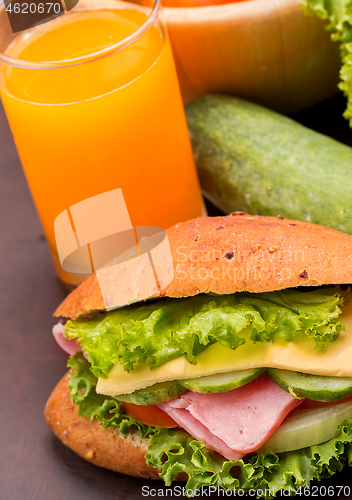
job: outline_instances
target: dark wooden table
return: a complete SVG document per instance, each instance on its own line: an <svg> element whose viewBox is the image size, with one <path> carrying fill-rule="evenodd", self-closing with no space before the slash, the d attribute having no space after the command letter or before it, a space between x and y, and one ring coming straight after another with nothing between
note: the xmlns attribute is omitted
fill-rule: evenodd
<svg viewBox="0 0 352 500"><path fill-rule="evenodd" d="M0 273L0 316L1 320L0 367L0 500L117 500L142 498L142 485L161 487L159 484L116 474L96 467L78 457L58 441L47 428L42 415L45 403L52 389L66 371L66 355L55 345L50 331L55 320L50 316L65 294L54 273L45 241L6 120L3 110L0 106L0 240L1 250ZM313 128L352 145L352 132L341 116L344 105L343 97L339 96L294 117ZM351 472L346 468L344 473L337 474L333 480L323 484L348 485L352 488ZM352 498L341 495L331 498Z"/></svg>

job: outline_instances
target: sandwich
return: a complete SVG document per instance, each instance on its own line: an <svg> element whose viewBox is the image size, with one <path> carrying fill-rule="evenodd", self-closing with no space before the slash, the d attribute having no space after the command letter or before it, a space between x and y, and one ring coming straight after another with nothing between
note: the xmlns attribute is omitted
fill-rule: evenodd
<svg viewBox="0 0 352 500"><path fill-rule="evenodd" d="M97 465L122 473L148 479L163 479L168 486L175 480L185 481L186 495L195 497L203 487L255 492L258 496L273 497L282 489L294 494L314 480L329 477L351 461L352 436L352 302L349 298L352 279L352 236L322 226L282 218L264 217L235 212L229 216L197 219L175 225L167 233L172 255L173 280L147 300L107 311L96 276L92 275L68 296L54 313L61 321L53 328L56 339L71 356L68 361L69 371L53 390L45 409L46 422L60 440L83 458ZM119 282L110 279L110 294L118 293Z"/></svg>

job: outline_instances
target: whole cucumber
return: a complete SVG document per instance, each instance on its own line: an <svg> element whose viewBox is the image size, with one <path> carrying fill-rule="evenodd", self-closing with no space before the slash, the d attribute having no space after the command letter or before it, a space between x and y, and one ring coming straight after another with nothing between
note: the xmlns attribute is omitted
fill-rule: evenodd
<svg viewBox="0 0 352 500"><path fill-rule="evenodd" d="M191 101L186 107L186 114L202 189L207 197L219 208L226 213L234 211L244 211L254 214L274 216L281 215L288 218L317 223L352 234L352 149L330 138L315 132L286 117L262 107L237 98L223 95L206 95Z"/></svg>

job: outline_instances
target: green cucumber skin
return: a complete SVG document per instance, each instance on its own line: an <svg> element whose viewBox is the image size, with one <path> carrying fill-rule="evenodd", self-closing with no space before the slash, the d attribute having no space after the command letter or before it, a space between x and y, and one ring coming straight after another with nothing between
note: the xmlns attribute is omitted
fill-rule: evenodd
<svg viewBox="0 0 352 500"><path fill-rule="evenodd" d="M115 396L115 399L128 403L132 403L138 405L147 405L145 406L153 405L167 401L175 399L189 391L185 388L177 383L168 382L166 383L160 383L150 387L133 392L133 393Z"/></svg>
<svg viewBox="0 0 352 500"><path fill-rule="evenodd" d="M286 117L265 108L234 97L222 95L207 95L197 98L186 105L186 114L196 163L202 189L208 198L224 212L243 211L254 214L273 216L282 215L283 217L317 223L352 234L352 149L330 138L315 132Z"/></svg>
<svg viewBox="0 0 352 500"><path fill-rule="evenodd" d="M268 369L267 373L278 386L299 398L306 398L317 401L326 402L335 402L351 395L352 393L352 378L329 377L312 375L286 371L287 370L273 369ZM336 382L341 381L340 387L336 387ZM331 387L329 390L329 381L331 378ZM300 380L300 375L303 378Z"/></svg>
<svg viewBox="0 0 352 500"><path fill-rule="evenodd" d="M187 379L183 381L179 381L179 383L189 390L194 392L206 394L215 393L227 392L247 384L256 378L258 378L267 369L263 368L255 369L242 370L238 372L230 372L211 375L194 379ZM227 379L230 374L233 374L233 381L229 382L230 381L223 382L222 379ZM236 374L240 374L240 377L236 377Z"/></svg>
<svg viewBox="0 0 352 500"><path fill-rule="evenodd" d="M192 391L202 393L210 393L225 392L246 384L258 377L267 369L260 368L258 369L250 369L237 372L234 372L234 379L233 383L226 382L226 387L220 385L222 377L228 377L229 373L218 374L195 379L179 380L172 382L168 382L158 383L152 386L134 392L129 394L117 395L114 399L128 403L140 405L153 405L175 399L191 390ZM215 376L218 380L217 386L213 386L207 381L214 379ZM239 373L242 377L235 377Z"/></svg>

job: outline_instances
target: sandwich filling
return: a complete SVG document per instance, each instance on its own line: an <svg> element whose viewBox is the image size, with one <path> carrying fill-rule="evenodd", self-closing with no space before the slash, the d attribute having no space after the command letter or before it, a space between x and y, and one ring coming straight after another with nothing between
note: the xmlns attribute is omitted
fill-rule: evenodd
<svg viewBox="0 0 352 500"><path fill-rule="evenodd" d="M273 488L274 492L289 486L295 491L301 486L306 486L310 480L328 476L342 468L347 452L352 446L352 403L348 397L352 394L352 380L332 395L335 386L328 380L325 393L310 387L319 376L328 375L327 379L335 379L342 375L352 377L351 366L341 366L341 358L334 364L327 353L345 343L352 344L352 332L346 332L340 316L349 295L348 290L330 286L307 290L291 289L260 294L238 293L226 296L202 295L181 299L163 299L142 305L130 306L107 313L67 322L65 326L56 326L54 333L61 346L70 353L81 348L85 354L77 353L69 359L69 365L72 369L70 388L72 398L79 407L79 414L98 419L104 427L115 426L124 434L136 425L142 437L148 437L147 463L162 470L161 475L168 485L179 472L186 472L188 479L187 488L195 492L203 485L219 485L225 488ZM292 433L298 421L315 430L323 416L332 429L302 448L276 452L269 450L261 451L288 422ZM285 374L271 373L270 369L286 366L287 351L292 359L290 369L316 375L301 388L298 383L285 382ZM142 417L134 418L133 406L164 414L169 425L163 425L163 418L148 422ZM313 399L328 401L329 410L307 405L306 392ZM226 375L226 384L208 385L204 382L215 374ZM322 358L318 371L309 370L309 356ZM228 373L243 371L244 376L229 380ZM239 466L240 474L233 475L233 466Z"/></svg>
<svg viewBox="0 0 352 500"><path fill-rule="evenodd" d="M96 318L80 318L74 321L68 321L65 326L65 337L77 340L88 357L92 366L91 370L97 377L108 378L110 370L116 365L122 365L124 370L130 373L141 365L147 365L151 370L168 361L183 356L190 364L197 364L196 358L204 349L217 342L228 349L235 350L247 343L254 344L281 340L286 343L295 341L301 334L313 339L316 351L322 351L338 338L343 326L339 318L341 308L349 293L338 287L321 287L311 291L290 289L259 294L239 293L224 296L210 295L201 295L180 299L162 299L151 303L120 308ZM249 338L245 335L249 332L246 328L250 328Z"/></svg>

